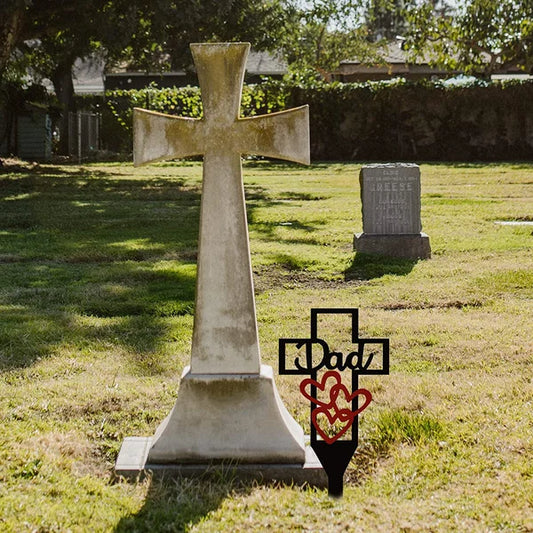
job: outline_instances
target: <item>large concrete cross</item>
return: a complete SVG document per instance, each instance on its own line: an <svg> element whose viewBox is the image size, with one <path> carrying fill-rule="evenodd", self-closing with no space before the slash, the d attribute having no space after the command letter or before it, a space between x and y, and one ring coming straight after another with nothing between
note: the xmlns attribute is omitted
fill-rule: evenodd
<svg viewBox="0 0 533 533"><path fill-rule="evenodd" d="M243 43L191 44L200 84L205 118L193 120L136 109L134 117L134 160L137 165L154 161L196 155L204 155L195 317L190 368L184 369L175 406L158 427L153 437L131 437L124 440L116 465L116 472L124 475L137 474L145 470L174 472L172 465L196 464L202 473L209 464L229 460L260 466L260 477L310 482L310 476L323 475L318 462L307 462L303 430L291 416L283 404L275 385L272 367L261 365L256 318L241 161L241 154L257 154L304 163L309 163L308 106L270 115L240 119L239 114L244 68L250 45ZM260 465L276 465L273 471Z"/></svg>
<svg viewBox="0 0 533 533"><path fill-rule="evenodd" d="M191 374L258 374L261 367L241 165L241 154L260 155L309 164L309 148L308 106L263 116L239 118L240 106L245 65L250 45L246 43L225 43L221 44L192 44L191 48L198 74L205 117L200 119L176 117L140 109L134 109L134 164L138 165L161 160L200 155L204 157L199 239L196 305L191 360Z"/></svg>

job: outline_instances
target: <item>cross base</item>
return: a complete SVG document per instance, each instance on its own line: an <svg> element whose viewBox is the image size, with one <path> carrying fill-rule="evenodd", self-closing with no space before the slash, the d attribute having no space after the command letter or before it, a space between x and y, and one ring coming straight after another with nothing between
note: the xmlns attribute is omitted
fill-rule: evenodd
<svg viewBox="0 0 533 533"><path fill-rule="evenodd" d="M357 252L368 254L409 259L429 259L431 256L431 250L429 236L422 232L417 234L379 234L357 233L354 237L354 248Z"/></svg>
<svg viewBox="0 0 533 533"><path fill-rule="evenodd" d="M200 464L215 462L234 461L257 464L304 464L306 457L303 431L284 406L276 388L271 367L262 364L259 374L192 374L188 366L183 373L177 400L171 412L157 429L147 453L148 464Z"/></svg>
<svg viewBox="0 0 533 533"><path fill-rule="evenodd" d="M305 484L320 488L326 488L328 484L328 479L326 474L314 452L309 446L305 449L305 464L245 464L230 460L221 463L187 464L153 464L147 461L148 452L152 444L152 437L127 437L123 443L115 467L115 474L129 479L141 479L149 474L153 478L203 478L211 476L216 479L224 479L226 474L230 479L236 479L245 481L276 482L301 485Z"/></svg>

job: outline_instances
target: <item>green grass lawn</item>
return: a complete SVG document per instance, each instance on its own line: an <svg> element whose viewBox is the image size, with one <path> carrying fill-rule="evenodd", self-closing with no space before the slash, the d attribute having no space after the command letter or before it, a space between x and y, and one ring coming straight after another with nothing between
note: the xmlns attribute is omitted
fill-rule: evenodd
<svg viewBox="0 0 533 533"><path fill-rule="evenodd" d="M375 400L360 418L360 446L347 473L343 500L331 500L325 491L307 488L236 483L229 474L218 479L136 483L112 479L113 465L124 436L149 436L174 405L182 369L188 363L193 321L201 163L158 164L134 169L130 164L6 166L0 177L0 532L97 531L416 531L533 532L533 226L499 226L495 220L533 220L533 164L422 164L422 228L430 236L433 258L424 262L389 260L356 256L352 249L353 234L362 230L357 163L317 164L307 167L249 161L244 166L250 236L263 362L277 368L277 344L279 337L306 337L309 332L309 310L313 307L359 307L361 337L390 337L391 376L361 377L360 385L372 391ZM298 376L279 376L276 384L287 407L308 432L308 405L298 391Z"/></svg>

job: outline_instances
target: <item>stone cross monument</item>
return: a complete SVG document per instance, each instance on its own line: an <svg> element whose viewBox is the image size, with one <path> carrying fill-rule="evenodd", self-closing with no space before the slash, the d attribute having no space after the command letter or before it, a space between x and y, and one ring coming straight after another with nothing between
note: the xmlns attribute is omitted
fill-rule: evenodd
<svg viewBox="0 0 533 533"><path fill-rule="evenodd" d="M200 464L230 460L242 463L303 465L306 459L303 431L285 408L276 389L271 367L261 365L241 164L241 154L254 154L309 164L309 131L307 106L268 115L239 119L240 105L248 43L191 44L202 94L204 117L200 119L181 118L138 109L134 110L134 161L136 165L167 159L198 155L204 158L200 222L196 303L190 367L185 368L174 408L157 430L153 438L126 438L117 461L116 471L120 473L167 464Z"/></svg>

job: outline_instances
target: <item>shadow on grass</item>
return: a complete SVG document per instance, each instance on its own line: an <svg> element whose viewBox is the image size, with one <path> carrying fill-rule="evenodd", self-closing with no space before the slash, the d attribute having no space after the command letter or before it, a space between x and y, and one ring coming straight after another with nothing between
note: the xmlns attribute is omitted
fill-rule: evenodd
<svg viewBox="0 0 533 533"><path fill-rule="evenodd" d="M42 165L36 162L29 163L24 161L12 160L0 165L0 175L18 174L23 175L35 175L35 176L52 174L56 176L82 176L103 177L108 176L110 172L84 167L80 167L77 163L71 162L64 163L50 167L50 165Z"/></svg>
<svg viewBox="0 0 533 533"><path fill-rule="evenodd" d="M362 280L368 280L381 277L385 275L395 275L402 276L410 273L418 261L409 259L394 258L382 256L356 253L350 266L344 272L345 281Z"/></svg>
<svg viewBox="0 0 533 533"><path fill-rule="evenodd" d="M0 325L0 350L2 354L0 365L0 370L7 370L19 367L26 367L67 347L79 353L86 349L109 351L112 346L124 348L129 364L144 375L153 375L165 370L157 355L157 350L177 334L168 321L168 317L192 315L194 311L194 298L195 276L175 275L164 273L160 276L148 275L146 281L137 273L139 279L135 281L136 264L123 265L120 278L110 276L108 281L88 281L90 274L86 270L81 279L76 276L77 272L63 271L62 280L48 287L18 288L6 300ZM31 279L29 283L41 281L37 276ZM127 286L133 279L133 285ZM95 265L88 265L88 270ZM122 284L116 279L123 279Z"/></svg>
<svg viewBox="0 0 533 533"><path fill-rule="evenodd" d="M154 360L160 344L173 337L167 318L194 314L196 259L201 191L198 181L185 179L177 173L169 179L153 177L144 179L101 169L36 165L30 169L21 167L19 173L0 177L0 307L3 319L0 325L0 371L25 367L66 347L74 351L111 346L122 347L139 370L154 374L160 366ZM254 225L254 210L289 201L308 201L316 198L294 192L288 193L282 198L271 198L263 187L247 187L247 209L253 230L268 239L278 240L275 230L279 225L310 234L322 221L303 222L295 219Z"/></svg>
<svg viewBox="0 0 533 533"><path fill-rule="evenodd" d="M279 241L278 231L282 226L289 234L294 231L296 236L300 232L311 234L315 232L321 227L328 223L321 216L311 220L302 221L295 218L282 218L277 220L265 221L256 219L255 214L256 209L262 210L278 206L287 206L287 203L307 202L321 200L328 198L324 196L293 191L283 192L274 197L269 195L265 188L255 185L246 185L245 187L247 218L250 233L259 234L263 240ZM292 244L310 244L314 243L308 238L285 236L282 242Z"/></svg>
<svg viewBox="0 0 533 533"><path fill-rule="evenodd" d="M106 350L105 346L123 348L134 365L144 372L157 373L156 353L163 342L185 333L170 331L168 318L194 314L194 303L200 196L200 180L188 180L176 172L170 179L136 176L88 167L36 166L29 169L20 167L20 173L0 176L0 308L3 319L0 323L0 371L28 366L65 348L78 353L86 349ZM254 222L254 211L278 205L318 200L323 197L291 191L272 198L262 186L247 185L247 208L251 230L266 240L278 241L277 227L284 226L285 242L293 244L315 244L308 236L327 222L318 217L310 221L289 217L272 222ZM304 268L305 262L282 253L276 260L292 269Z"/></svg>
<svg viewBox="0 0 533 533"><path fill-rule="evenodd" d="M203 521L209 514L217 510L228 497L250 494L252 483L238 482L230 478L223 478L193 479L186 478L180 479L155 480L151 482L142 508L135 514L122 518L114 530L119 533L169 531L177 532L187 531L196 524Z"/></svg>
<svg viewBox="0 0 533 533"><path fill-rule="evenodd" d="M198 186L185 186L185 179L136 179L126 176L109 177L108 173L90 170L78 172L52 167L0 179L0 308L3 316L0 325L0 370L26 367L66 346L77 352L89 347L123 346L136 366L144 372L157 372L154 352L171 335L167 318L194 314L196 257L200 195Z"/></svg>

